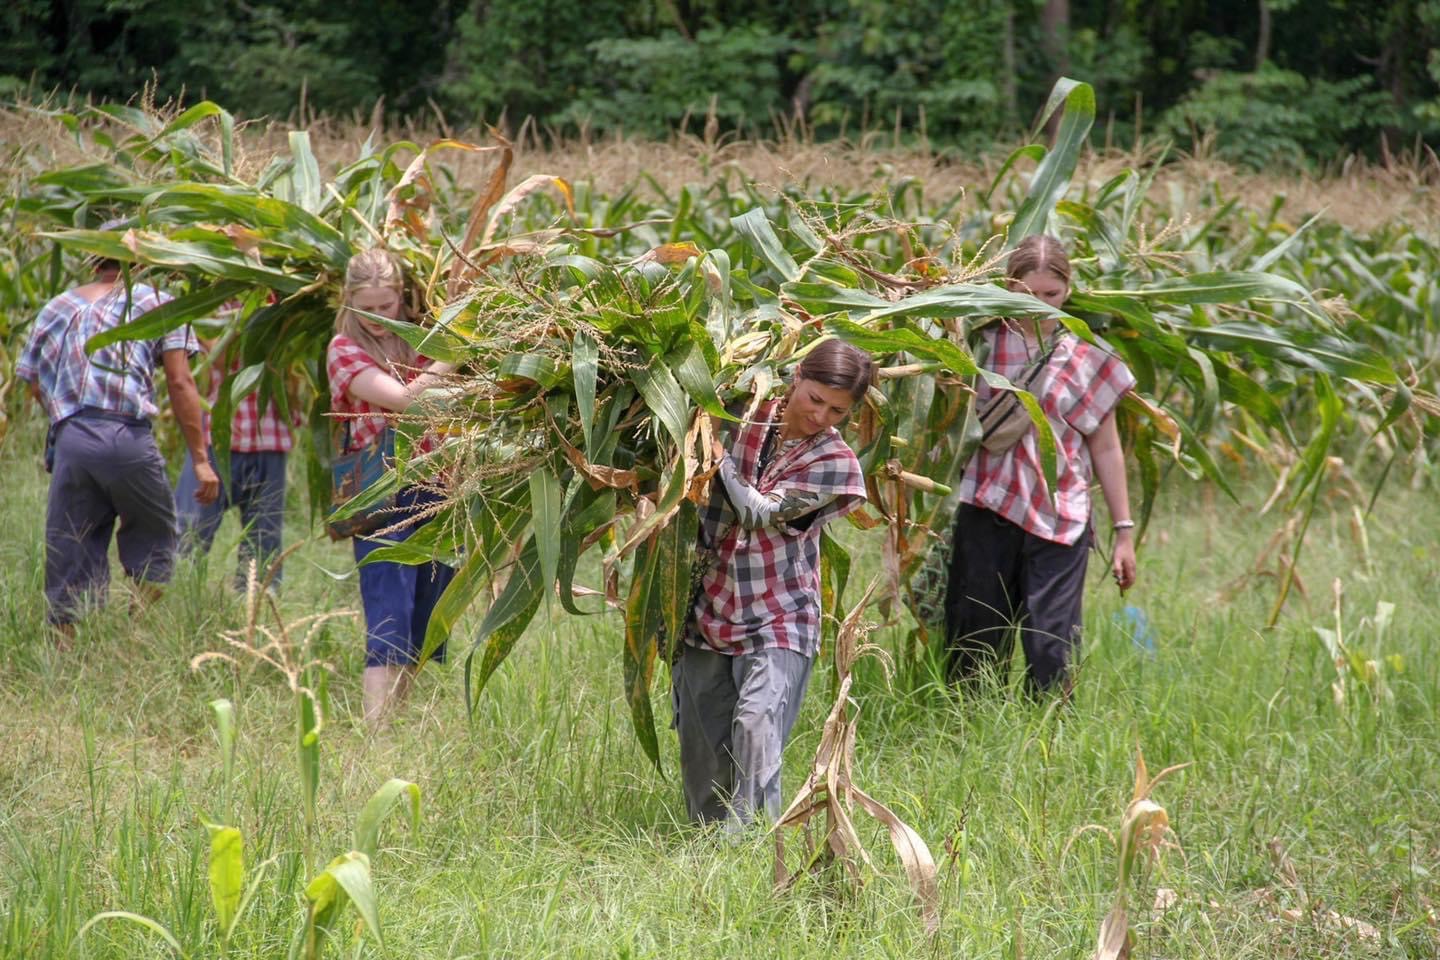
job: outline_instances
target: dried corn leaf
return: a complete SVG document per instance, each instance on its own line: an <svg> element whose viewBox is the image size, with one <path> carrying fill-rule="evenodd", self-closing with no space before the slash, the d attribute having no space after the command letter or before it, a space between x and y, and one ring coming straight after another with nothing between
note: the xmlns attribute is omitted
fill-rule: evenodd
<svg viewBox="0 0 1440 960"><path fill-rule="evenodd" d="M776 835L776 889L787 890L808 872L825 862L821 855L827 851L841 864L857 887L864 882L857 861L874 870L874 865L860 840L851 814L855 804L885 825L918 903L927 934L933 934L939 927L939 896L936 865L928 847L915 831L886 806L853 784L853 757L856 733L855 719L850 715L851 667L858 656L877 650L862 643L865 629L860 619L881 580L878 575L842 622L836 641L835 662L840 678L836 699L825 722L809 778L773 828ZM826 832L820 853L811 857L805 867L792 874L785 869L782 828L803 826L823 813Z"/></svg>

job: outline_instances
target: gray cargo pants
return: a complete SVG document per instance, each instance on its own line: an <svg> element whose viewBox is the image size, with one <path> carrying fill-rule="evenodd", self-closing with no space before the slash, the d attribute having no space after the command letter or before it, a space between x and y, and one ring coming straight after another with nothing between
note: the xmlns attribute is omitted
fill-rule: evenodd
<svg viewBox="0 0 1440 960"><path fill-rule="evenodd" d="M771 821L783 811L780 777L782 750L796 721L814 660L791 650L768 649L748 654L728 655L686 645L672 671L672 696L675 726L679 736L681 772L688 813L696 822L729 821L745 825L761 814Z"/></svg>

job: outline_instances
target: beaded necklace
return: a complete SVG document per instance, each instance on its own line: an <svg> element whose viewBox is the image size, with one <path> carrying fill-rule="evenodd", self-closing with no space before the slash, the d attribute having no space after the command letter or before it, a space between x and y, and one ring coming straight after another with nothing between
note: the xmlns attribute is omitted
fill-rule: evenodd
<svg viewBox="0 0 1440 960"><path fill-rule="evenodd" d="M762 445L757 464L757 477L762 476L769 465L779 445L779 438L780 432L783 428L783 419L789 400L788 392L781 400L773 413Z"/></svg>

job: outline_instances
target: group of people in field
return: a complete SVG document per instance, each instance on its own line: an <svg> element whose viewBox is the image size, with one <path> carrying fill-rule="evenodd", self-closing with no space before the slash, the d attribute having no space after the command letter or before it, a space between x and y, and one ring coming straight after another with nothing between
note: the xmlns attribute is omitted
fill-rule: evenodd
<svg viewBox="0 0 1440 960"><path fill-rule="evenodd" d="M781 397L760 399L713 450L718 466L701 520L693 564L691 605L671 675L685 802L693 820L738 825L779 815L781 756L800 709L819 644L821 625L819 562L821 529L865 503L862 468L840 430L876 380L871 356L837 340L825 340L804 354ZM115 342L87 355L86 341L163 303L167 295L147 285L122 283L118 262L100 261L93 281L54 298L40 312L17 369L49 416L45 584L49 620L64 643L87 604L102 599L109 579L108 547L114 533L122 568L148 596L169 580L185 543L207 549L226 507L238 506L245 529L241 562L278 556L290 430L272 404L262 410L253 391L236 409L230 434L229 477L217 476L203 405L189 366L201 347L187 327L153 340ZM1029 427L1008 445L985 444L967 464L959 498L945 601L947 678L960 685L1007 664L1014 633L1020 634L1031 691L1068 690L1080 637L1084 580L1093 534L1091 486L1098 479L1115 535L1111 574L1123 590L1135 581L1137 560L1115 409L1135 379L1114 353L1071 334L1046 310L1035 317L997 319L982 330L985 366L1010 379L1025 377L1050 423L1059 449L1055 491L1045 483L1037 432ZM454 367L421 356L381 318L406 322L405 272L397 256L378 247L355 255L349 265L326 361L332 413L343 426L336 454L362 449ZM454 575L447 565L374 562L357 568L366 629L363 699L366 720L377 723L406 694L435 604ZM1058 309L1070 294L1071 267L1060 242L1039 235L1022 241L1009 256L1008 287ZM150 429L156 372L162 370L188 455L174 493ZM419 527L435 494L410 486L399 493L384 539L401 541ZM357 564L383 543L373 536L352 538ZM982 379L975 389L978 408L999 397Z"/></svg>

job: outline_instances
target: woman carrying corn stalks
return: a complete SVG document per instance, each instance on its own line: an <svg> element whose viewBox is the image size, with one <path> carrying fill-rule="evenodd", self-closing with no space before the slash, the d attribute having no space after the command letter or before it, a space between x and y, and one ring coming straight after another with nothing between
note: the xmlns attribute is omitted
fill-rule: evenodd
<svg viewBox="0 0 1440 960"><path fill-rule="evenodd" d="M965 471L955 523L946 601L947 675L951 681L968 681L987 669L1005 669L1017 624L1028 666L1027 683L1036 692L1060 683L1068 690L1067 669L1080 641L1084 579L1092 539L1090 481L1098 478L1115 533L1112 577L1123 591L1136 579L1136 557L1123 457L1115 419L1116 406L1136 380L1120 358L1067 332L1052 318L1001 320L984 331L989 350L988 368L1027 388L1039 400L1060 448L1055 496L1046 489L1035 429L1013 398L980 384L975 398L987 436ZM1057 309L1070 297L1071 267L1062 244L1051 236L1026 237L1008 258L1009 289L1030 294ZM999 404L1011 403L1009 414Z"/></svg>
<svg viewBox="0 0 1440 960"><path fill-rule="evenodd" d="M342 455L381 441L390 424L386 414L404 412L427 389L437 385L454 366L436 361L421 369L422 359L407 342L374 317L405 320L404 273L398 257L379 247L358 253L349 260L335 334L326 351L332 413L340 415ZM433 608L455 573L452 568L437 562L417 565L377 562L359 567L358 574L367 632L363 689L364 719L374 726L407 694ZM438 495L412 485L398 492L395 509L382 515L384 539L402 541L414 533ZM355 535L352 546L357 564L383 543L378 539ZM434 438L427 436L420 446L430 450Z"/></svg>
<svg viewBox="0 0 1440 960"><path fill-rule="evenodd" d="M821 623L819 561L823 525L857 508L866 497L858 459L836 429L873 383L873 363L868 355L838 341L824 341L808 353L795 371L793 384L783 399L764 403L734 432L728 448L716 441L714 452L719 464L708 505L702 510L694 599L677 662L672 669L674 709L685 798L690 818L702 822L721 821L736 829L762 815L772 820L781 813L780 756L797 716L818 647Z"/></svg>

